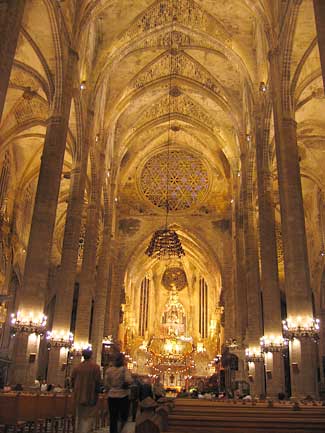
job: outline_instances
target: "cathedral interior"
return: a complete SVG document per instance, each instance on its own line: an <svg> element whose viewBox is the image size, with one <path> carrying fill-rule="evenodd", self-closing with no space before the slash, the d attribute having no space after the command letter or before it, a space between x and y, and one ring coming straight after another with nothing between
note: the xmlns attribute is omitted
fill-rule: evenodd
<svg viewBox="0 0 325 433"><path fill-rule="evenodd" d="M37 377L61 385L83 349L91 345L96 361L103 365L113 345L126 353L129 368L139 375L161 380L165 388L186 389L215 375L229 387L244 383L253 395L275 396L282 392L294 397L318 397L325 392L325 10L322 0L9 0L0 2L0 371L6 383L32 384Z"/></svg>

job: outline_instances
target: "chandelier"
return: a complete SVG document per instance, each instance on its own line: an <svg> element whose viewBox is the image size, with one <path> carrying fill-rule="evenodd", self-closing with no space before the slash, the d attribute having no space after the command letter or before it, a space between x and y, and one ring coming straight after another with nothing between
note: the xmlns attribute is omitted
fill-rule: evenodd
<svg viewBox="0 0 325 433"><path fill-rule="evenodd" d="M159 259L168 259L176 257L180 258L185 255L183 248L176 232L173 230L166 228L164 229L158 230L154 233L145 253L150 257L153 256L157 257Z"/></svg>
<svg viewBox="0 0 325 433"><path fill-rule="evenodd" d="M165 228L155 231L149 244L145 252L149 257L154 257L160 259L180 258L185 255L181 242L177 234L174 230L168 228L168 216L170 208L169 197L170 167L170 132L172 127L171 124L171 97L173 96L172 77L173 72L172 61L172 56L174 53L172 41L173 25L170 34L170 42L169 46L170 58L169 78L168 101L168 128L167 151L166 178L166 201L165 205L166 213ZM173 13L173 23L178 19ZM173 1L172 8L174 5Z"/></svg>
<svg viewBox="0 0 325 433"><path fill-rule="evenodd" d="M42 336L46 333L47 316L44 316L42 313L38 314L31 311L29 315L21 313L19 310L16 315L13 312L11 315L11 321L10 325L12 334L15 335L18 333L23 334L34 334Z"/></svg>

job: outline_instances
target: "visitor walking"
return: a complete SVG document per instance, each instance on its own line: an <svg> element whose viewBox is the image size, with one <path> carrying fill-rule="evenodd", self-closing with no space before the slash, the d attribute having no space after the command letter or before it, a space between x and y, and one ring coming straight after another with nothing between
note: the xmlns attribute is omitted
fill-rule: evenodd
<svg viewBox="0 0 325 433"><path fill-rule="evenodd" d="M92 431L96 415L96 407L101 380L100 368L96 363L92 361L92 351L87 349L82 352L84 361L74 368L72 373L71 380L76 410L76 432L81 433L89 433Z"/></svg>
<svg viewBox="0 0 325 433"><path fill-rule="evenodd" d="M110 433L117 433L122 431L125 424L127 422L129 410L129 387L132 382L132 378L130 373L124 365L124 355L120 352L115 359L114 366L110 367L106 372L105 379L105 384L108 390L108 403L110 418ZM121 421L120 431L118 428L118 422Z"/></svg>

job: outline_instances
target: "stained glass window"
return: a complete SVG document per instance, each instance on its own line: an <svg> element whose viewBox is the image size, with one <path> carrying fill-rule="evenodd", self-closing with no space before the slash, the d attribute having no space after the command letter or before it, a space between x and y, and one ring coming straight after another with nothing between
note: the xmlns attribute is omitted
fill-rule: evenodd
<svg viewBox="0 0 325 433"><path fill-rule="evenodd" d="M149 159L144 166L140 176L140 189L145 196L151 203L160 208L166 209L167 191L167 172L168 174L168 196L169 210L174 211L187 209L203 200L207 192L209 183L207 168L201 159L191 153L178 150L171 150L168 158L168 151L161 152Z"/></svg>

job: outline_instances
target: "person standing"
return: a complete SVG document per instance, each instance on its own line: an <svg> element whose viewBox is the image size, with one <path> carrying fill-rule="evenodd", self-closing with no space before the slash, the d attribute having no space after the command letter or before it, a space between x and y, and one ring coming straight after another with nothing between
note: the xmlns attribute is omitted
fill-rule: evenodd
<svg viewBox="0 0 325 433"><path fill-rule="evenodd" d="M132 377L133 381L130 386L129 401L130 399L130 410L132 417L132 422L135 422L138 406L138 401L139 399L141 382L139 381L138 376L134 374Z"/></svg>
<svg viewBox="0 0 325 433"><path fill-rule="evenodd" d="M152 386L151 385L150 380L148 377L144 377L140 385L139 399L141 403L145 398L149 397L153 398Z"/></svg>
<svg viewBox="0 0 325 433"><path fill-rule="evenodd" d="M84 361L74 368L72 372L71 381L76 411L76 432L81 433L89 433L92 431L96 415L96 408L101 381L100 368L96 363L92 361L92 351L88 349L82 352L82 354Z"/></svg>
<svg viewBox="0 0 325 433"><path fill-rule="evenodd" d="M166 393L163 386L160 381L160 380L159 376L156 380L155 384L153 386L153 391L154 397L156 401L160 399L158 398L164 397Z"/></svg>
<svg viewBox="0 0 325 433"><path fill-rule="evenodd" d="M128 419L129 409L129 387L132 382L132 378L130 373L124 365L124 354L118 353L115 359L114 366L107 369L105 377L105 385L108 390L108 403L110 418L110 433L118 433L118 421L121 420L121 426L120 431L122 431L124 426Z"/></svg>

